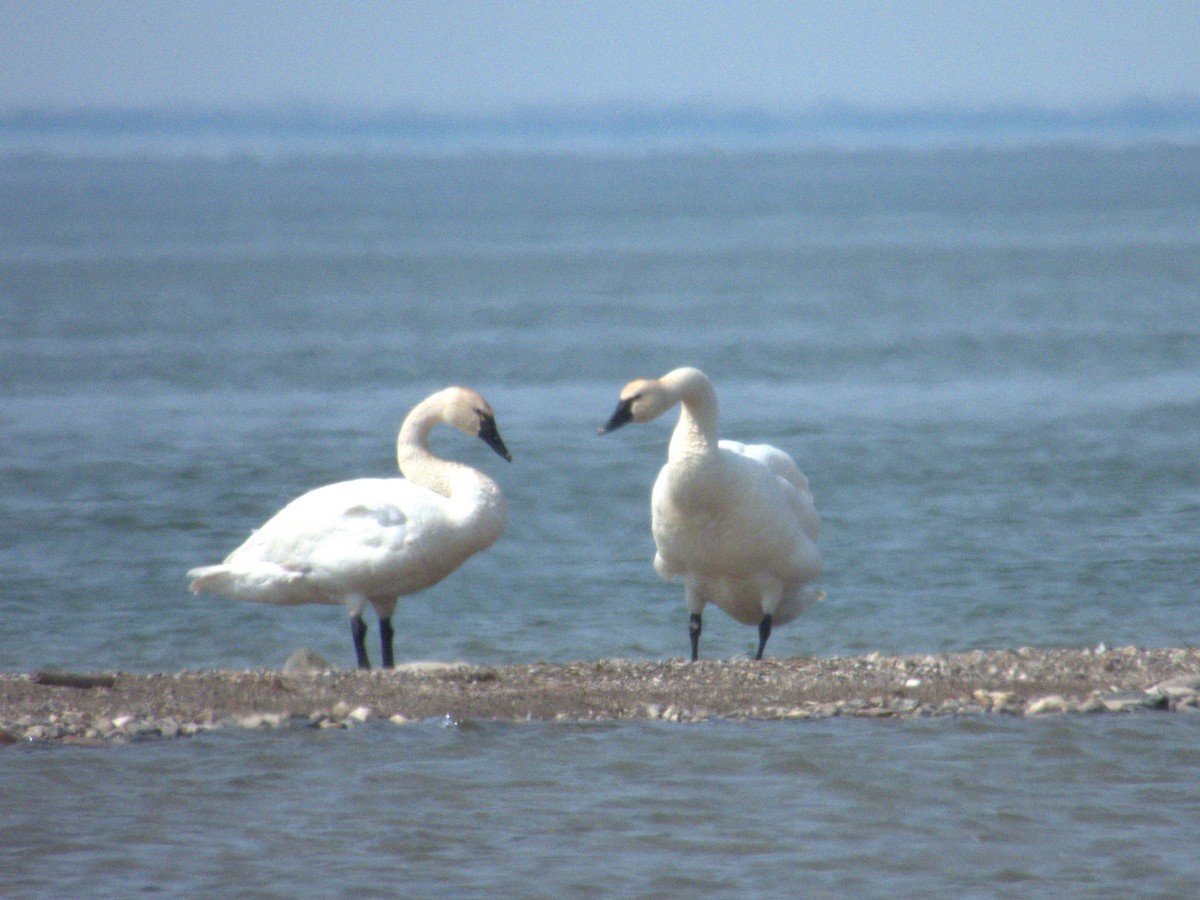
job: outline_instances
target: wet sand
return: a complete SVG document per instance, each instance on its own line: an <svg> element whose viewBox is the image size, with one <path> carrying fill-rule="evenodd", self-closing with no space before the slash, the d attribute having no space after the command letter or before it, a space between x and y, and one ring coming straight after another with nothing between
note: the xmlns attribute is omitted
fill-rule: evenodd
<svg viewBox="0 0 1200 900"><path fill-rule="evenodd" d="M410 662L390 671L317 671L290 664L284 671L186 671L175 674L67 673L53 671L0 675L0 743L42 741L102 745L115 741L179 737L218 727L291 727L344 728L377 718L400 724L433 718L502 720L585 721L656 719L684 722L711 719L803 719L835 716L886 717L1001 714L1122 713L1146 710L1200 711L1200 649L1095 648L1091 650L1029 649L929 655L710 661L601 661L501 666Z"/></svg>

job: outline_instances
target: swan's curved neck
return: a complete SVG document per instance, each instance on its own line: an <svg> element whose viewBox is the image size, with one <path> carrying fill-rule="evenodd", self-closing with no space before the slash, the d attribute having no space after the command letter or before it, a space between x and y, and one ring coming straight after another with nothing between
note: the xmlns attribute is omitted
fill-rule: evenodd
<svg viewBox="0 0 1200 900"><path fill-rule="evenodd" d="M499 496L499 487L483 473L467 465L449 460L434 454L429 447L429 435L434 425L446 420L441 405L434 396L416 406L404 420L397 441L397 459L400 471L408 480L446 498L453 498L456 493L468 492Z"/></svg>
<svg viewBox="0 0 1200 900"><path fill-rule="evenodd" d="M669 448L669 457L715 451L718 441L718 405L715 390L707 377L696 369L685 368L675 370L662 378L661 382L672 395L677 397L681 407L680 418L673 432Z"/></svg>

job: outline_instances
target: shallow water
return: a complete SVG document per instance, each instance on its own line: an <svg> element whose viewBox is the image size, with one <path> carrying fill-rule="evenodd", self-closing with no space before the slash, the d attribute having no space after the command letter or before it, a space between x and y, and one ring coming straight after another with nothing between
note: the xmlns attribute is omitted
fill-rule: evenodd
<svg viewBox="0 0 1200 900"><path fill-rule="evenodd" d="M1200 821L1200 717L1184 714L1023 720L1004 718L861 722L560 725L432 722L402 727L379 724L346 732L212 733L187 741L136 744L103 751L32 747L6 751L6 804L0 822L9 890L37 895L51 885L61 894L300 896L477 895L562 896L667 895L746 896L1189 896L1200 874L1191 840Z"/></svg>
<svg viewBox="0 0 1200 900"><path fill-rule="evenodd" d="M777 443L809 474L823 518L826 601L772 636L767 652L782 656L1049 646L1195 645L1200 399L1200 150L1164 147L643 155L25 157L6 159L0 179L0 483L0 667L145 670L278 666L301 645L345 666L353 660L345 614L334 607L274 609L186 593L186 568L218 560L292 496L324 482L394 471L394 433L405 411L432 390L455 381L479 388L494 405L513 465L454 432L434 434L435 447L493 473L509 496L510 526L495 547L397 611L397 656L492 663L684 655L688 645L681 587L659 583L650 566L648 491L666 450L667 421L596 437L626 379L695 363L716 381L726 436ZM5 751L3 844L22 847L3 887L27 892L329 893L502 889L523 893L781 892L807 878L814 894L1179 895L1197 871L1179 845L1196 827L1196 721L1142 716L1093 720L587 726L427 725L337 733L230 734L98 753L59 747ZM706 618L701 654L725 658L753 651L756 634L713 611Z"/></svg>

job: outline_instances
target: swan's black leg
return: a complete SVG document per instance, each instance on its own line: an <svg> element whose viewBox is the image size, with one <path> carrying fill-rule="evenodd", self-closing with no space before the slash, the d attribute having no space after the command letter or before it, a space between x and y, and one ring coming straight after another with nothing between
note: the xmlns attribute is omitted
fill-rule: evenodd
<svg viewBox="0 0 1200 900"><path fill-rule="evenodd" d="M772 625L772 618L770 614L764 614L759 626L759 635L760 639L756 656L756 660L762 660L764 649L767 641L771 633Z"/></svg>
<svg viewBox="0 0 1200 900"><path fill-rule="evenodd" d="M370 665L365 648L364 639L367 631L367 627L360 614L353 614L351 618L351 631L359 669L370 670Z"/></svg>
<svg viewBox="0 0 1200 900"><path fill-rule="evenodd" d="M698 612L690 614L689 629L689 635L690 639L692 656L691 657L692 661L698 661L698 652L699 640L702 629L701 616Z"/></svg>
<svg viewBox="0 0 1200 900"><path fill-rule="evenodd" d="M381 617L379 621L382 653L382 668L394 668L393 645L393 628L389 617L385 618Z"/></svg>

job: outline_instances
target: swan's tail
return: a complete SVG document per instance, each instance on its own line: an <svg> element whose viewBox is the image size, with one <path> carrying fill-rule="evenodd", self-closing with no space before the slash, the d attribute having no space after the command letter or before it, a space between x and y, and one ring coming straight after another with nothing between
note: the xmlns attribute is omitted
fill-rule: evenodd
<svg viewBox="0 0 1200 900"><path fill-rule="evenodd" d="M189 588L193 593L204 592L213 593L234 599L273 604L292 604L312 601L299 595L296 589L305 577L303 573L287 569L271 563L259 563L253 566L221 564L196 568L188 571L187 576L190 580Z"/></svg>

